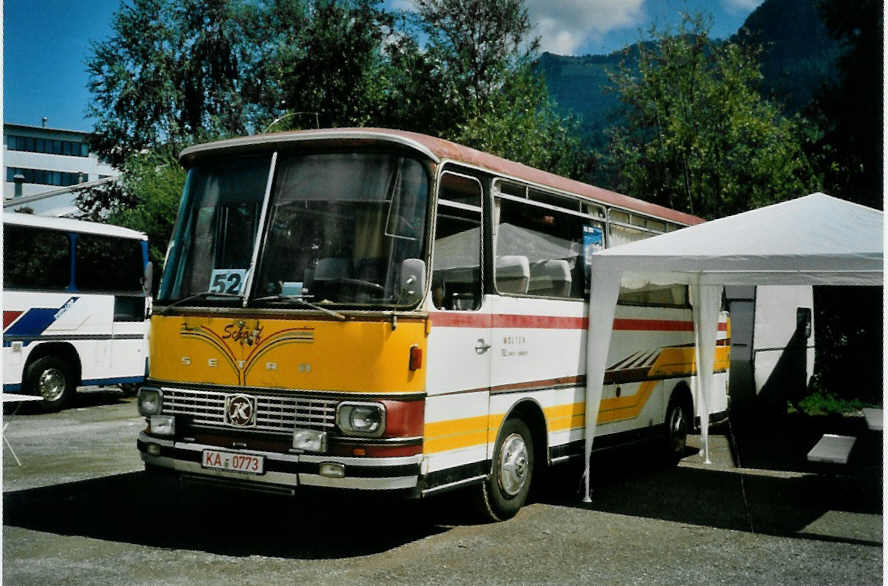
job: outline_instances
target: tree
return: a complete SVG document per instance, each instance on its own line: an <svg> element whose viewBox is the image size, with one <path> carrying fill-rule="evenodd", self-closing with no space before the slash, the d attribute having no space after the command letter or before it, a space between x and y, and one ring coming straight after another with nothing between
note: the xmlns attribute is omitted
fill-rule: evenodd
<svg viewBox="0 0 888 586"><path fill-rule="evenodd" d="M638 45L638 55L628 55L620 70L609 76L623 107L625 124L611 128L608 154L603 160L619 190L671 207L709 218L721 217L815 190L819 187L800 145L800 130L796 123L782 116L778 108L760 97L754 88L760 78L756 53L733 43L715 43L708 38L709 25L702 16L685 16L676 34L651 31L653 42ZM637 69L629 59L637 60Z"/></svg>
<svg viewBox="0 0 888 586"><path fill-rule="evenodd" d="M428 38L424 52L412 37L390 46L389 53L393 66L402 63L410 68L392 67L393 72L410 71L401 95L405 103L418 106L419 118L407 114L402 119L412 124L411 129L430 133L525 164L568 176L579 177L582 173L586 156L581 142L578 122L572 117L560 114L548 93L542 74L534 65L539 39L530 37L531 26L523 0L413 0L418 14L415 24Z"/></svg>
<svg viewBox="0 0 888 586"><path fill-rule="evenodd" d="M538 48L538 40L527 38L532 28L523 0L414 0L420 28L428 37L427 49L429 57L439 68L439 74L448 80L448 92L443 97L444 101L462 104L465 119L485 110L488 102L518 65L526 64Z"/></svg>
<svg viewBox="0 0 888 586"><path fill-rule="evenodd" d="M230 0L185 0L181 3L162 0L135 0L130 4L123 4L112 20L112 38L92 44L87 67L92 98L87 112L95 119L95 136L92 147L107 162L119 166L131 155L144 149L166 149L172 153L195 139L245 132L247 125L242 97L243 82L250 69L250 48L244 43L246 19L242 13L245 8Z"/></svg>
<svg viewBox="0 0 888 586"><path fill-rule="evenodd" d="M488 99L486 108L459 126L459 132L455 138L457 142L535 167L568 177L580 178L584 170L586 155L580 139L579 121L575 117L561 115L548 95L545 84L538 72L529 67L524 67L513 73L500 89Z"/></svg>
<svg viewBox="0 0 888 586"><path fill-rule="evenodd" d="M266 123L286 112L288 120L275 125L274 129L314 127L364 126L380 116L386 99L387 62L384 57L384 45L393 33L395 17L383 9L381 0L317 0L310 2L299 0L273 0L260 16L260 26L254 27L252 42L264 50L253 76L261 81L254 96L259 110L267 117Z"/></svg>
<svg viewBox="0 0 888 586"><path fill-rule="evenodd" d="M820 5L820 11L829 32L840 44L842 52L837 61L838 80L825 85L815 98L807 112L821 130L821 136L811 146L811 155L815 157L824 175L824 187L829 193L878 209L883 208L882 177L883 170L882 19L882 3L875 0L862 0L849 9L847 4L834 0L824 0Z"/></svg>

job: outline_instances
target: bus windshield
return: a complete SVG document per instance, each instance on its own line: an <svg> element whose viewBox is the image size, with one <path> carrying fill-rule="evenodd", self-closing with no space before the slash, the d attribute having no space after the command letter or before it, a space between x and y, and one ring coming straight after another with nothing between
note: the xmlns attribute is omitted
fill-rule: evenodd
<svg viewBox="0 0 888 586"><path fill-rule="evenodd" d="M160 291L159 303L198 305L233 305L242 303L248 274L254 271L248 305L274 305L292 303L294 307L306 307L304 302L374 309L415 304L415 297L401 295L399 278L404 259L424 259L429 180L424 166L415 159L387 153L282 153L278 156L257 267L251 266L270 164L270 156L200 163L189 171L183 202Z"/></svg>
<svg viewBox="0 0 888 586"><path fill-rule="evenodd" d="M398 155L379 153L331 153L309 154L293 153L279 158L268 214L268 233L260 258L254 292L257 300L277 296L280 301L290 297L306 298L316 303L358 306L391 307L413 302L400 291L399 277L403 260L423 258L429 182L424 166L416 160Z"/></svg>
<svg viewBox="0 0 888 586"><path fill-rule="evenodd" d="M271 160L270 156L249 157L206 162L190 169L187 176L183 198L162 280L158 298L159 303L183 301L193 296L200 296L215 303L235 303L235 299L243 294L244 283L250 266Z"/></svg>

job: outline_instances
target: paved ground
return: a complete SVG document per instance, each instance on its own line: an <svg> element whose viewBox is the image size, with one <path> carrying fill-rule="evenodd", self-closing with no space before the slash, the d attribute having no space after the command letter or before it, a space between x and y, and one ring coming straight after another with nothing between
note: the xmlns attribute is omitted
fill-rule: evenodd
<svg viewBox="0 0 888 586"><path fill-rule="evenodd" d="M327 584L388 582L397 584L572 583L880 584L882 579L881 444L864 445L852 466L839 470L774 465L767 469L738 469L733 465L729 428L714 431L711 466L693 450L676 469L660 466L636 449L595 456L594 502L584 506L577 496L578 476L559 473L514 520L496 524L477 523L456 495L418 503L332 497L322 493L302 493L296 498L195 490L182 493L145 477L133 443L143 421L136 415L134 400L102 391L80 396L78 406L58 414L13 416L6 435L24 464L20 468L3 448L3 581L8 584L254 584L309 582ZM792 452L805 434L796 429L794 439L773 446L773 453ZM750 462L763 464L762 445L746 451Z"/></svg>

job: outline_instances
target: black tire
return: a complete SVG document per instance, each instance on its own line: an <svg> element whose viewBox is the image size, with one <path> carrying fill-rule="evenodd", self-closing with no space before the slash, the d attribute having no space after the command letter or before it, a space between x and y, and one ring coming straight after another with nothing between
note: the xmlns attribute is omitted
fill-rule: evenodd
<svg viewBox="0 0 888 586"><path fill-rule="evenodd" d="M25 375L25 393L44 397L41 406L44 411L57 411L69 405L73 398L76 388L72 367L66 360L51 355L41 357L35 360L27 367Z"/></svg>
<svg viewBox="0 0 888 586"><path fill-rule="evenodd" d="M490 475L477 492L480 511L490 520L499 521L513 517L526 501L530 489L534 468L534 451L533 438L527 425L521 419L510 419L505 422L495 446Z"/></svg>
<svg viewBox="0 0 888 586"><path fill-rule="evenodd" d="M121 390L124 397L132 397L137 395L140 386L136 383L122 383L118 386Z"/></svg>
<svg viewBox="0 0 888 586"><path fill-rule="evenodd" d="M686 402L673 396L668 406L665 421L665 438L663 446L666 459L671 465L676 465L686 455L687 437L691 430L691 411Z"/></svg>

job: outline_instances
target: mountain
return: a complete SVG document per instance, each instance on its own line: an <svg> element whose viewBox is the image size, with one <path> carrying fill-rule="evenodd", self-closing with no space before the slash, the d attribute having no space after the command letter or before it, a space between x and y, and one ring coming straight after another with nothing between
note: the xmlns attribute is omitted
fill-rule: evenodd
<svg viewBox="0 0 888 586"><path fill-rule="evenodd" d="M738 33L730 39L739 43L759 43L763 49L760 61L761 71L764 77L760 90L763 95L784 104L785 110L790 113L798 112L807 105L816 91L827 81L834 81L836 76L835 63L840 51L839 44L828 35L826 28L817 11L818 0L767 0L751 13Z"/></svg>
<svg viewBox="0 0 888 586"><path fill-rule="evenodd" d="M741 28L730 40L741 43L758 43L762 48L760 63L763 78L759 92L764 96L782 103L786 113L790 114L800 111L824 82L836 77L835 60L839 52L838 43L829 37L817 11L818 0L767 0L751 13ZM608 85L607 70L616 71L622 59L633 52L635 45L609 55L566 56L544 53L540 58L538 65L546 80L550 94L562 111L576 114L581 117L583 133L593 146L603 145L604 139L602 131L612 123L618 103L616 96L606 90Z"/></svg>
<svg viewBox="0 0 888 586"><path fill-rule="evenodd" d="M582 130L585 136L593 140L600 138L603 130L611 123L612 116L619 104L616 95L605 90L609 84L607 72L617 70L622 59L622 52L616 52L609 55L593 55L578 57L562 56L546 52L540 58L538 65L545 78L550 95L562 111L575 113L581 118Z"/></svg>

